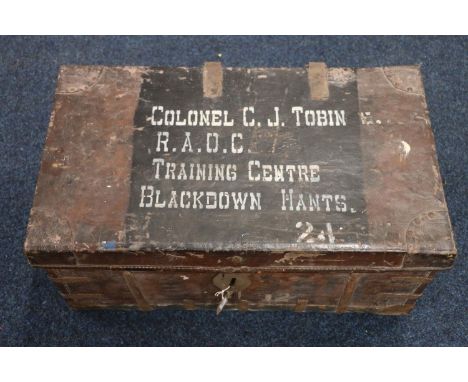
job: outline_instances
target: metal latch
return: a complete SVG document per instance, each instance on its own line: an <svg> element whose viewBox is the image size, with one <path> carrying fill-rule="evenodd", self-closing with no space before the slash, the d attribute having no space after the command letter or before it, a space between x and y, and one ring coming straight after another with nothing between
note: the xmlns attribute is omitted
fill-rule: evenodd
<svg viewBox="0 0 468 382"><path fill-rule="evenodd" d="M221 300L218 306L216 311L217 315L221 313L222 310L228 301L228 300L236 291L239 298L241 294L241 291L247 288L251 283L249 278L247 274L235 273L218 273L213 280L213 284L221 290L215 293L215 296L220 296Z"/></svg>

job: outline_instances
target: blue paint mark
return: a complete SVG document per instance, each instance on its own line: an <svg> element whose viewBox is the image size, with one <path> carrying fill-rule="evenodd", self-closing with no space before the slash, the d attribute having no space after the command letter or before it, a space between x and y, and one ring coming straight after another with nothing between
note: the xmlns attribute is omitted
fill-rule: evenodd
<svg viewBox="0 0 468 382"><path fill-rule="evenodd" d="M115 249L117 245L116 241L103 241L102 244L104 249Z"/></svg>

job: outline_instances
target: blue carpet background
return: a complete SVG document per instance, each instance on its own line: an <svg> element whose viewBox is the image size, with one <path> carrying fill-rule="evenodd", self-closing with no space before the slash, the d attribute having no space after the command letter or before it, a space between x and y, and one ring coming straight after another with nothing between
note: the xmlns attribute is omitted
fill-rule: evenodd
<svg viewBox="0 0 468 382"><path fill-rule="evenodd" d="M0 37L0 345L99 345L212 346L239 345L374 346L439 346L468 345L467 276L467 178L467 65L468 39L464 37L174 37L42 37ZM346 66L357 67L410 64L422 64L425 86L447 200L455 233L459 255L453 269L439 274L419 301L411 315L402 317L382 317L364 314L336 314L277 312L247 313L225 312L218 318L210 311L184 311L168 310L147 312L125 311L70 311L43 271L31 268L21 251L53 99L58 66L62 64L74 64L199 66L206 60L217 60L219 53L225 66L303 66L310 61L324 61L330 66Z"/></svg>

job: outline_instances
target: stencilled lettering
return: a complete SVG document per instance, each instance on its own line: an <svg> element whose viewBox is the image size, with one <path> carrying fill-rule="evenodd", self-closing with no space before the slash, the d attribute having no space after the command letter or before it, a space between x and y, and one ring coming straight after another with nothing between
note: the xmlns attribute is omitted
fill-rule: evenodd
<svg viewBox="0 0 468 382"><path fill-rule="evenodd" d="M154 80L144 82L135 120L132 189L129 211L144 223L151 219L150 227L142 240L174 239L176 232L175 225L188 222L198 226L183 234L185 239L195 243L201 238L209 241L210 234L218 229L233 230L232 238L245 240L285 240L297 244L332 244L355 239L367 226L360 154L360 117L358 108L357 87L355 82L346 87L331 87L330 100L320 101L309 100L308 80L304 77L293 86L304 86L299 90L293 89L285 79L280 90L275 79L271 81L271 95L268 88L256 89L254 97L251 89L267 83L269 75L259 81L244 81L247 90L223 88L223 96L212 100L203 98L199 77L190 77L192 82L182 86L180 80L159 77L156 73L147 75ZM237 81L231 80L224 83L232 87ZM257 78L246 70L243 75ZM239 75L232 71L224 75Z"/></svg>

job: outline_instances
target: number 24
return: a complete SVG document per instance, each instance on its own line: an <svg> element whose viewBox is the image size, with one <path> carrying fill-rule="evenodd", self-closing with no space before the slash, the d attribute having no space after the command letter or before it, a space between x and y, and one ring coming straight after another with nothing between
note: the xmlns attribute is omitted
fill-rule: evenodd
<svg viewBox="0 0 468 382"><path fill-rule="evenodd" d="M303 229L297 239L297 243L315 243L317 240L323 242L328 238L329 243L332 244L335 242L335 238L333 234L331 223L326 223L326 234L322 229L319 234L315 236L313 232L314 228L310 222L296 222L296 228Z"/></svg>

